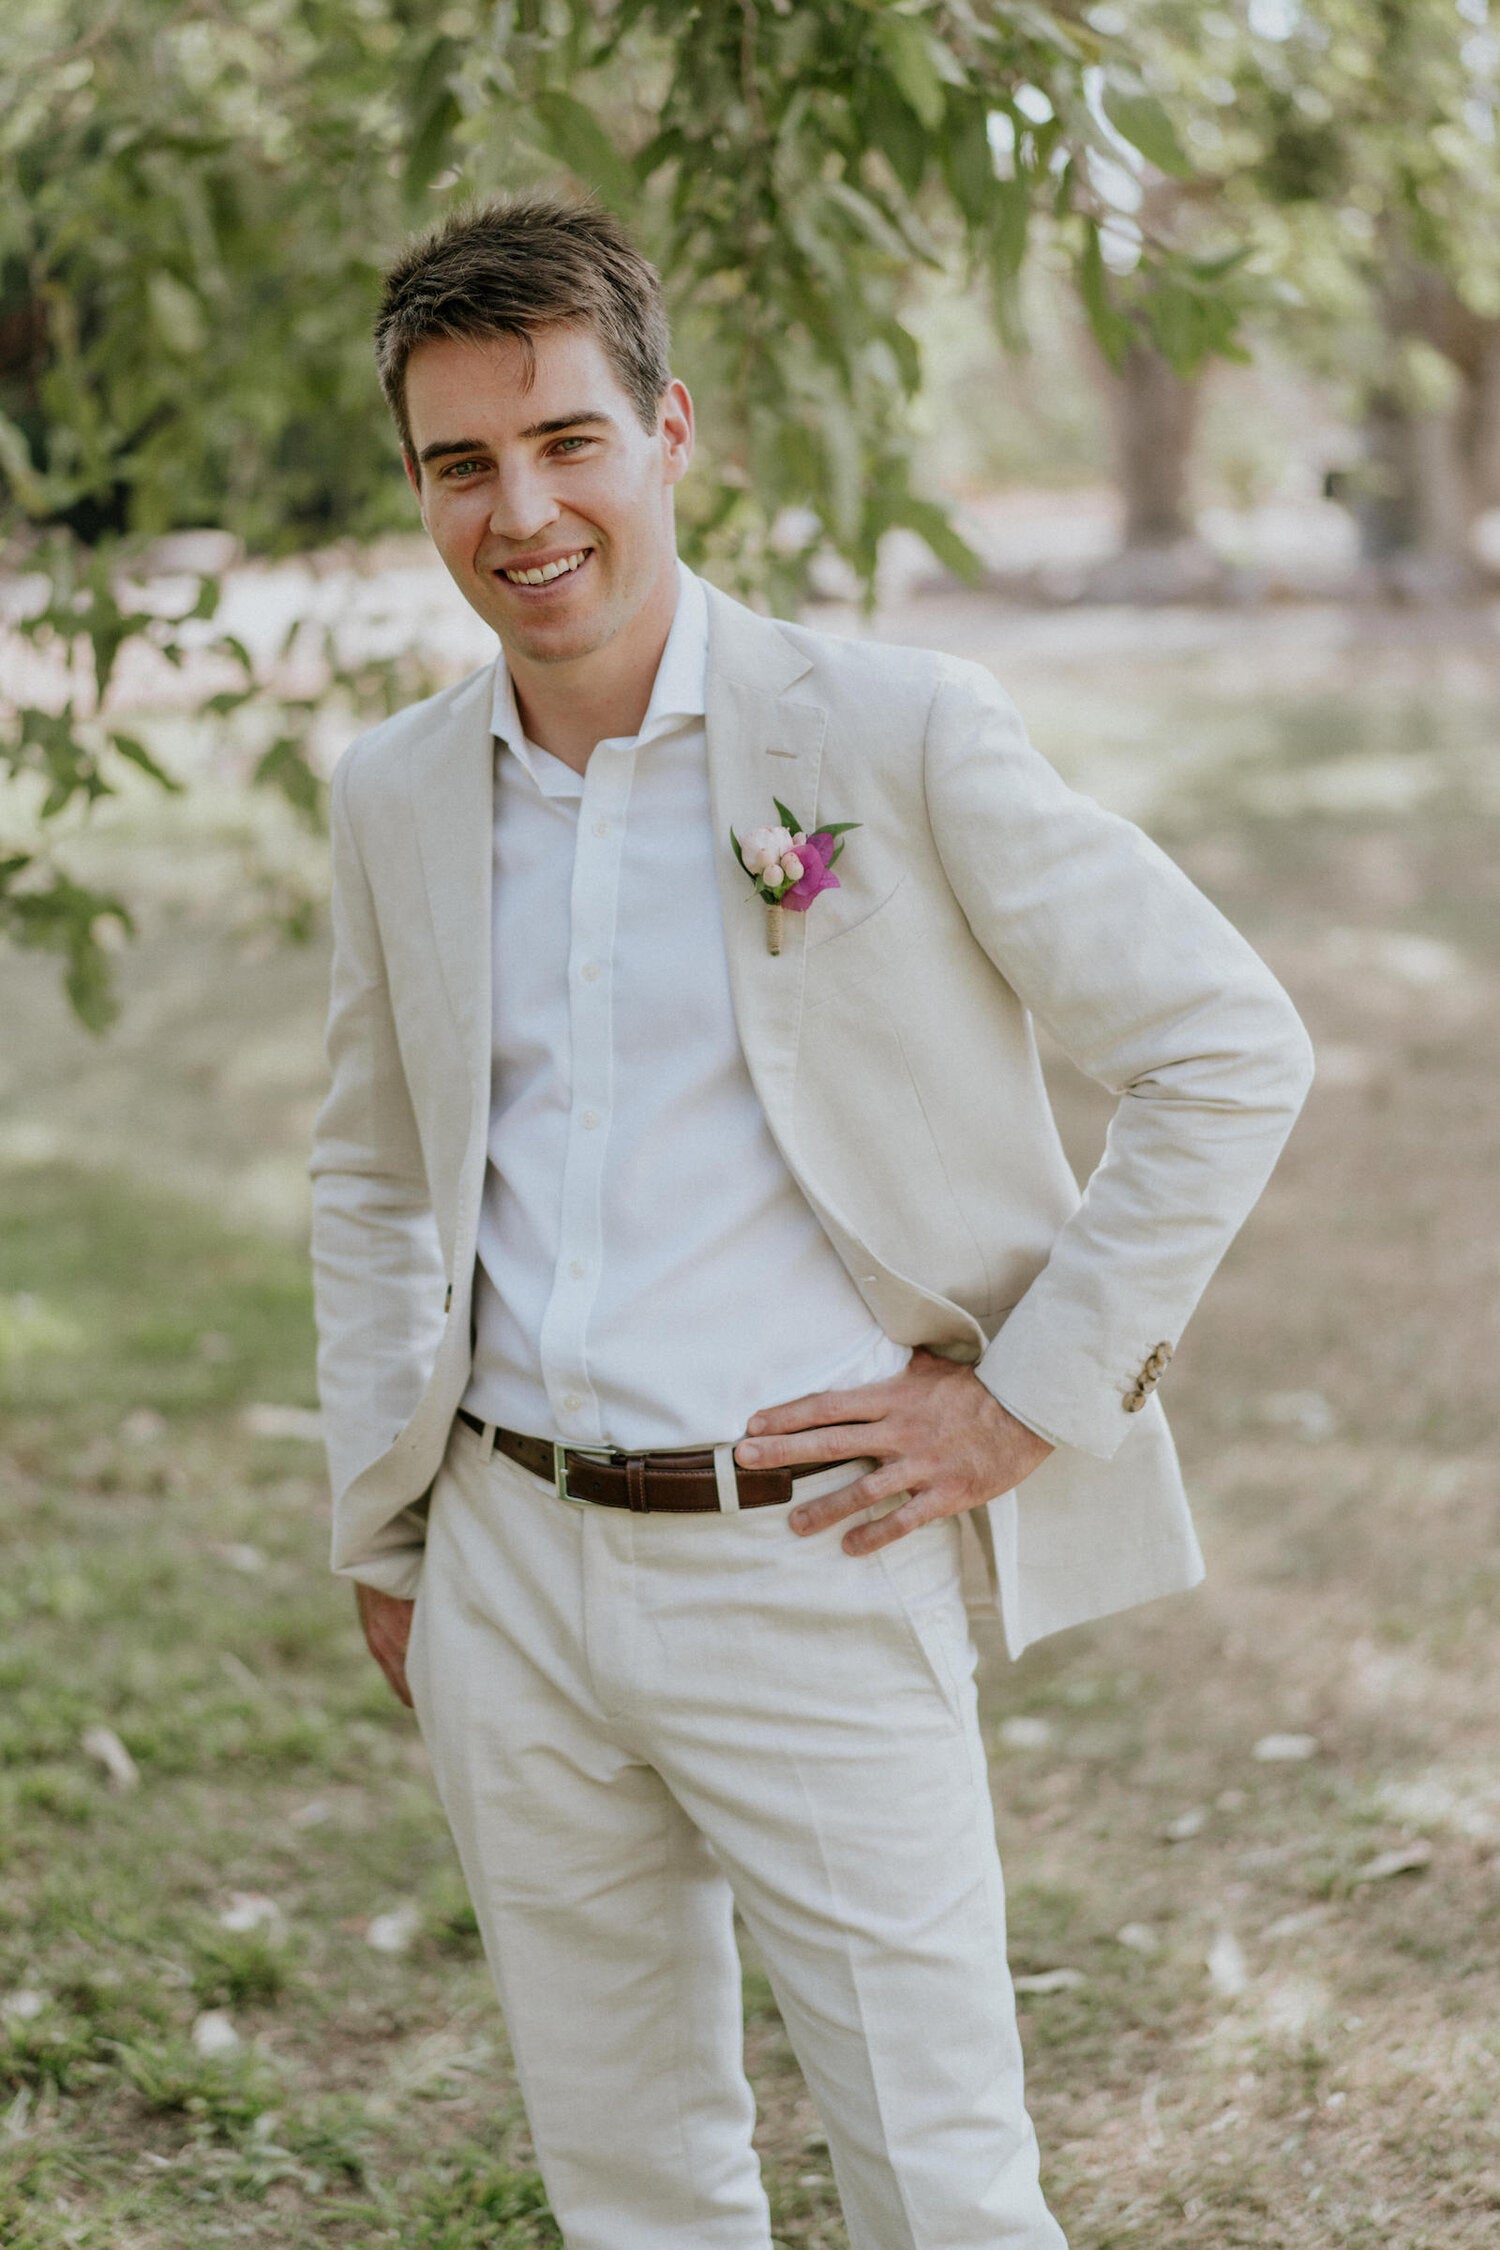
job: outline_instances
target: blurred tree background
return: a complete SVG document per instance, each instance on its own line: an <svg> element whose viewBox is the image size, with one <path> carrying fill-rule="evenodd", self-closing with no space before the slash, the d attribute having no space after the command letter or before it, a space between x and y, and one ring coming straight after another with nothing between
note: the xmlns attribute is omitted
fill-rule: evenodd
<svg viewBox="0 0 1500 2250"><path fill-rule="evenodd" d="M1215 592L1224 572L1195 533L1191 492L1206 369L1258 347L1342 390L1368 441L1342 474L1370 556L1412 560L1444 589L1473 577L1472 517L1500 494L1500 294L1493 125L1497 46L1480 0L1242 0L1206 11L1187 0L1050 8L1028 0L732 0L451 0L16 0L0 36L0 453L2 559L29 589L13 606L53 692L19 693L0 737L19 809L0 861L0 932L61 954L74 1010L98 1027L112 1012L105 943L130 926L126 901L80 880L54 842L130 767L174 785L140 734L111 721L110 685L132 640L204 682L203 708L221 722L252 701L265 726L247 772L317 820L314 717L330 685L362 712L413 692L411 666L344 663L326 632L317 693L281 692L215 621L219 583L190 548L166 595L146 585L161 536L206 527L262 557L366 540L410 523L367 344L381 265L410 231L470 195L556 179L601 196L637 229L667 278L682 369L705 404L705 465L682 496L688 557L773 606L794 605L833 556L871 597L882 539L904 527L962 578L982 568L924 473L921 429L959 422L973 467L986 448L1111 473L1123 494L1123 543L1082 590L1106 598ZM926 381L922 343L957 310L966 348L962 396ZM282 919L304 927L307 901L290 896ZM1040 329L1045 372L1025 364Z"/></svg>

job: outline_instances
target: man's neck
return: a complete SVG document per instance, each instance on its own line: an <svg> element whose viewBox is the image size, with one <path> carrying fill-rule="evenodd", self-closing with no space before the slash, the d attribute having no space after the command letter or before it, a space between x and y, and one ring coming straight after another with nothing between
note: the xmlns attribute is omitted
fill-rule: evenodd
<svg viewBox="0 0 1500 2250"><path fill-rule="evenodd" d="M678 599L678 566L674 555L649 599L627 628L587 655L567 663L539 664L505 651L519 716L529 741L581 774L597 744L603 740L632 737L641 731Z"/></svg>

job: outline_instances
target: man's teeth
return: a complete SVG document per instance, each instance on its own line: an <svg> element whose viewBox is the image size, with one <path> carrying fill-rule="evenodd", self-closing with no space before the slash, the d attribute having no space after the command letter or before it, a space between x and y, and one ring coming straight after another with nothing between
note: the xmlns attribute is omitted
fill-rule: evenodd
<svg viewBox="0 0 1500 2250"><path fill-rule="evenodd" d="M510 583L536 585L546 583L579 567L590 550L585 549L563 559L538 568L522 571L503 570L502 573Z"/></svg>

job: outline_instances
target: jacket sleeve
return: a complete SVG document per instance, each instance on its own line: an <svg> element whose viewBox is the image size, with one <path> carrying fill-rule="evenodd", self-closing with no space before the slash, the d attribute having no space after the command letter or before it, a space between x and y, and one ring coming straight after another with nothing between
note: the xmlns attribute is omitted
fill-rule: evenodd
<svg viewBox="0 0 1500 2250"><path fill-rule="evenodd" d="M1082 1070L1119 1098L1101 1160L1044 1266L981 1358L976 1373L1009 1410L1048 1440L1107 1459L1118 1449L1223 1254L1260 1194L1312 1080L1311 1044L1289 999L1249 945L1173 863L1139 830L1068 787L1030 743L1015 706L980 665L948 664L928 717L924 777L931 824L947 877L978 941L1018 996Z"/></svg>
<svg viewBox="0 0 1500 2250"><path fill-rule="evenodd" d="M376 913L349 808L350 781L358 758L355 744L336 769L330 797L333 954L326 1045L332 1082L315 1122L312 1155L312 1249L318 1344L318 1381L335 1502L369 1460L383 1451L418 1403L441 1336L444 1267L418 1132L398 1043ZM393 1592L411 1592L425 1529L425 1511L418 1502L387 1527L379 1559L351 1573Z"/></svg>

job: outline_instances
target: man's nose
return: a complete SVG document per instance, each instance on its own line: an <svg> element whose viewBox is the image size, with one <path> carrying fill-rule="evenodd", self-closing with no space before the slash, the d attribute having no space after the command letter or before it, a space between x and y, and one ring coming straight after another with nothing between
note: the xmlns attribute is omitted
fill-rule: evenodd
<svg viewBox="0 0 1500 2250"><path fill-rule="evenodd" d="M556 521L560 510L545 481L526 469L513 469L497 477L489 524L490 533L513 546L520 546L534 539Z"/></svg>

